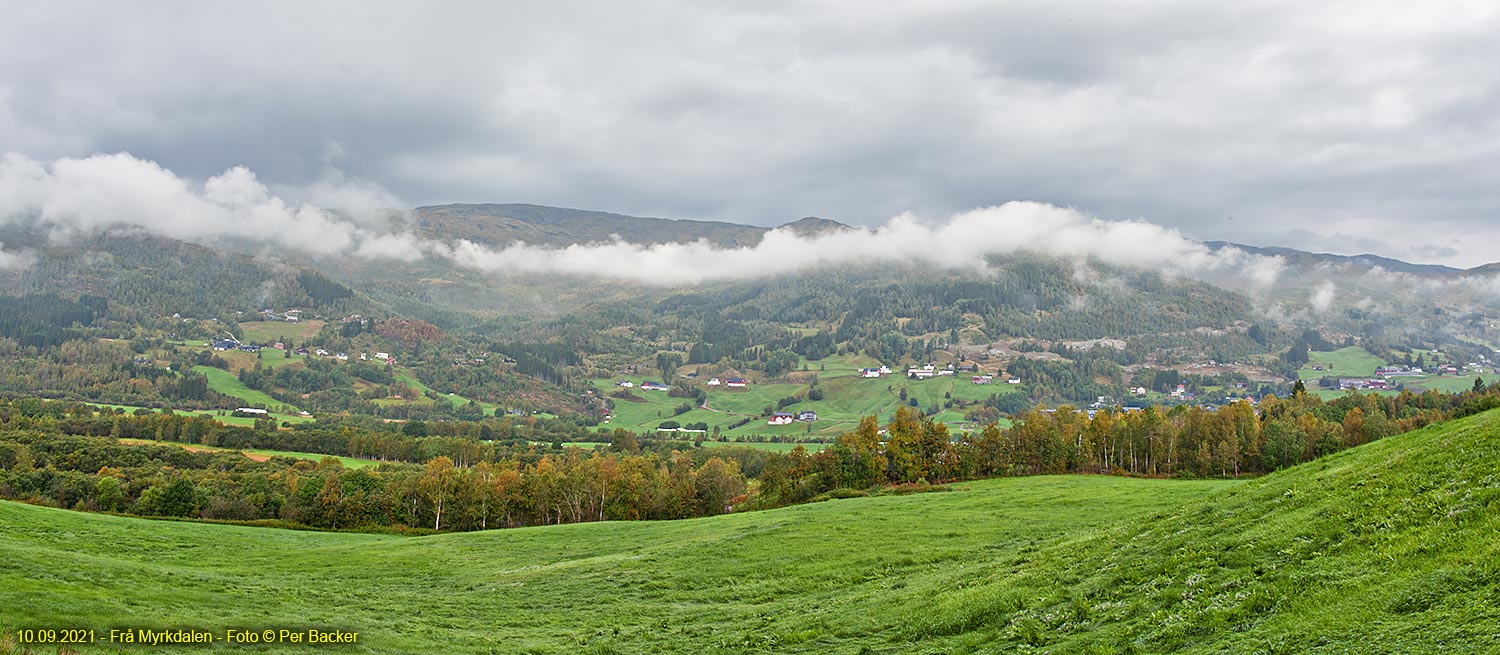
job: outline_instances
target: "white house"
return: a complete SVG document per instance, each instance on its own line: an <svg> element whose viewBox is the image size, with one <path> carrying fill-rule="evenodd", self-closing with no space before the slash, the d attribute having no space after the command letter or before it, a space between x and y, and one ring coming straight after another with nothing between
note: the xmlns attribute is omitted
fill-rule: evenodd
<svg viewBox="0 0 1500 655"><path fill-rule="evenodd" d="M617 386L625 388L631 388L635 385L630 381L628 380L617 383Z"/></svg>
<svg viewBox="0 0 1500 655"><path fill-rule="evenodd" d="M706 386L717 386L721 385L721 381L715 377L706 382Z"/></svg>
<svg viewBox="0 0 1500 655"><path fill-rule="evenodd" d="M1007 379L1007 384L1020 384L1021 380L1016 377L1011 377Z"/></svg>
<svg viewBox="0 0 1500 655"><path fill-rule="evenodd" d="M879 366L879 373L884 374L890 374L891 372L890 368L885 365Z"/></svg>
<svg viewBox="0 0 1500 655"><path fill-rule="evenodd" d="M379 360L385 361L390 359L389 353L385 352L375 352L375 358Z"/></svg>
<svg viewBox="0 0 1500 655"><path fill-rule="evenodd" d="M881 370L877 368L864 368L860 370L862 377L867 378L878 378L881 374Z"/></svg>
<svg viewBox="0 0 1500 655"><path fill-rule="evenodd" d="M254 415L267 415L268 411L264 409L243 407L235 409L235 412Z"/></svg>

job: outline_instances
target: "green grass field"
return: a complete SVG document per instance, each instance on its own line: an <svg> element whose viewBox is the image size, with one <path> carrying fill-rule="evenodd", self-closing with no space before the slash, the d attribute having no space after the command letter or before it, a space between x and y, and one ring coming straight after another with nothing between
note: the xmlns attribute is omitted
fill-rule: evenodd
<svg viewBox="0 0 1500 655"><path fill-rule="evenodd" d="M1310 362L1297 372L1302 380L1310 382L1322 377L1371 377L1375 369L1387 363L1370 354L1361 347L1349 347L1330 352L1310 352ZM1392 385L1401 384L1418 393L1428 389L1451 394L1472 389L1475 377L1485 377L1479 373L1464 372L1456 375L1427 375L1415 377L1397 377L1391 379ZM1309 384L1309 389L1325 400L1340 397L1350 392L1336 389L1315 389ZM1430 361L1444 356L1427 351L1414 351L1413 355L1421 354ZM1361 392L1383 395L1394 395L1398 392L1394 390ZM1323 366L1325 370L1314 370L1313 365Z"/></svg>
<svg viewBox="0 0 1500 655"><path fill-rule="evenodd" d="M860 498L697 520L582 524L414 538L310 532L132 519L0 502L0 604L7 629L136 627L182 629L337 629L359 631L358 652L549 653L1044 653L1422 653L1493 652L1500 620L1500 482L1493 465L1500 457L1500 411L1390 438L1252 481L1173 481L1084 476L1017 478L964 484L955 492ZM245 651L245 647L218 644L159 651ZM256 652L315 652L321 648L280 644Z"/></svg>
<svg viewBox="0 0 1500 655"><path fill-rule="evenodd" d="M290 338L300 346L303 340L316 335L325 323L320 320L308 320L297 322L275 321L264 321L244 322L237 324L241 332L241 339L246 342L270 344L282 338Z"/></svg>
<svg viewBox="0 0 1500 655"><path fill-rule="evenodd" d="M260 391L249 389L232 373L219 369L202 365L195 365L193 370L206 376L210 389L218 393L238 398L251 405L258 405L268 408L275 408L285 413L295 414L299 410L293 406L283 403Z"/></svg>
<svg viewBox="0 0 1500 655"><path fill-rule="evenodd" d="M772 640L806 653L833 646L882 645L903 614L939 585L955 582L977 557L1013 557L1032 544L1058 539L1114 520L1163 510L1228 485L1221 482L1165 482L1079 476L975 483L962 492L859 499L691 521L586 524L418 538L333 534L142 520L64 512L0 503L0 548L10 556L0 574L0 603L15 610L6 619L12 626L61 625L223 629L230 626L319 627L360 631L365 652L692 652L736 652Z"/></svg>
<svg viewBox="0 0 1500 655"><path fill-rule="evenodd" d="M826 358L830 370L820 373L818 386L824 393L823 400L798 402L779 411L794 413L804 410L816 411L820 419L811 424L799 423L783 426L769 426L763 418L732 429L731 425L746 417L759 417L767 406L774 406L781 398L807 393L810 385L789 383L755 384L744 390L708 388L709 410L696 409L679 416L672 415L676 408L691 399L669 397L666 392L631 390L641 400L614 399L614 414L610 426L636 430L653 430L665 420L674 420L684 424L702 421L731 437L758 435L831 437L852 430L863 416L875 415L885 423L904 402L899 395L904 388L908 399L915 398L923 410L936 406L941 409L947 400L981 401L993 395L1018 392L1018 386L1004 384L976 385L971 383L969 375L941 376L926 380L908 380L902 375L889 375L879 378L862 378L857 375L858 368L875 363L862 358ZM606 394L616 390L619 379L595 379L595 388ZM955 424L962 422L963 412L955 409L941 413L939 420ZM631 378L638 385L643 379Z"/></svg>
<svg viewBox="0 0 1500 655"><path fill-rule="evenodd" d="M1313 351L1309 353L1309 363L1297 371L1301 380L1315 380L1322 377L1371 377L1375 369L1386 364L1384 360L1371 354L1362 347L1354 346L1327 352ZM1315 365L1322 366L1324 370L1314 370Z"/></svg>
<svg viewBox="0 0 1500 655"><path fill-rule="evenodd" d="M176 445L191 450L197 450L246 453L254 455L287 457L312 461L319 461L326 457L332 457L338 460L346 468L364 468L377 466L382 463L377 460L355 458L314 453L258 449L246 449L240 450L227 448L144 439L122 438L118 442L126 444L167 445Z"/></svg>
<svg viewBox="0 0 1500 655"><path fill-rule="evenodd" d="M249 417L242 417L226 414L220 415L218 410L172 410L175 415L207 416L223 424L249 427L254 425L254 419ZM87 402L83 404L113 411L118 409L130 414L140 409L147 409L153 412L159 412L160 410L135 406L104 403ZM272 412L268 415L280 422L298 423L315 420L312 417Z"/></svg>

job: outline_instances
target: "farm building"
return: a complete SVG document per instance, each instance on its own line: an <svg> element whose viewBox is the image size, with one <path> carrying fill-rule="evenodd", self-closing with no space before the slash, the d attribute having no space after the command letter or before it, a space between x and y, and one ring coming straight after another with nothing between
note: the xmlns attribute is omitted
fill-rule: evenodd
<svg viewBox="0 0 1500 655"><path fill-rule="evenodd" d="M815 411L811 410L803 410L796 415L796 421L811 422L817 420L817 415Z"/></svg>
<svg viewBox="0 0 1500 655"><path fill-rule="evenodd" d="M717 377L709 379L706 383L707 386L718 386L722 383Z"/></svg>
<svg viewBox="0 0 1500 655"><path fill-rule="evenodd" d="M767 422L768 425L787 425L794 422L795 418L792 414L784 413L775 413Z"/></svg>
<svg viewBox="0 0 1500 655"><path fill-rule="evenodd" d="M748 381L742 378L735 377L733 378L728 378L725 382L725 386L729 388L744 388L748 386Z"/></svg>
<svg viewBox="0 0 1500 655"><path fill-rule="evenodd" d="M971 383L979 385L986 385L991 384L993 380L993 376L987 375L976 375L971 378Z"/></svg>
<svg viewBox="0 0 1500 655"><path fill-rule="evenodd" d="M1020 384L1021 380L1016 377L1011 377L1007 379L1007 384Z"/></svg>
<svg viewBox="0 0 1500 655"><path fill-rule="evenodd" d="M669 385L654 381L646 381L641 383L640 388L643 390L652 390L665 391L670 389Z"/></svg>
<svg viewBox="0 0 1500 655"><path fill-rule="evenodd" d="M862 377L867 378L878 378L881 374L880 369L876 368L862 368L860 371Z"/></svg>
<svg viewBox="0 0 1500 655"><path fill-rule="evenodd" d="M617 384L618 387L627 388L632 388L634 385L632 381L626 380L618 383Z"/></svg>

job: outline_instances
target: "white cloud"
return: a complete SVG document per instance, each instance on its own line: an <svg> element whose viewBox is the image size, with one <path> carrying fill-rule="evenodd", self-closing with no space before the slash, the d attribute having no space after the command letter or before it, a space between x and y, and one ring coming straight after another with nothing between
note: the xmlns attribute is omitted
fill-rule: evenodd
<svg viewBox="0 0 1500 655"><path fill-rule="evenodd" d="M29 265L32 259L32 254L25 251L14 252L4 250L5 244L0 241L0 270L23 268Z"/></svg>
<svg viewBox="0 0 1500 655"><path fill-rule="evenodd" d="M1335 298L1337 289L1336 285L1331 281L1325 280L1313 291L1309 298L1309 302L1316 313L1326 313L1331 306Z"/></svg>
<svg viewBox="0 0 1500 655"><path fill-rule="evenodd" d="M0 157L0 222L36 221L60 238L112 229L139 229L161 236L202 243L233 242L264 243L317 255L356 252L364 256L414 259L421 256L416 240L409 236L375 233L309 204L292 205L272 194L251 170L238 165L197 185L158 165L123 153L59 159L47 164L14 152ZM344 197L369 197L365 190L357 189Z"/></svg>
<svg viewBox="0 0 1500 655"><path fill-rule="evenodd" d="M283 198L320 206L354 206L341 195L365 178L415 203L522 202L765 224L813 214L869 226L907 209L932 217L1019 197L1083 208L1109 218L1145 216L1199 238L1422 258L1461 266L1500 260L1500 242L1486 238L1500 209L1500 66L1500 5L1490 2L1190 3L1150 0L1094 11L1066 3L897 2L876 13L850 2L711 3L658 0L628 3L460 3L432 6L374 0L353 11L339 3L199 3L177 12L141 11L123 2L80 10L66 3L34 3L0 21L0 143L45 159L117 151L144 153L197 181L244 162ZM321 188L330 161L352 176L333 190Z"/></svg>
<svg viewBox="0 0 1500 655"><path fill-rule="evenodd" d="M722 249L706 242L641 245L618 240L603 244L577 244L562 248L539 247L521 243L493 250L464 241L453 247L452 258L462 265L500 273L555 273L605 277L658 285L693 284L708 281L755 278L794 273L824 265L860 262L913 264L953 270L986 270L988 256L1027 252L1072 259L1091 258L1113 265L1150 268L1171 274L1195 276L1240 276L1248 285L1262 287L1272 284L1282 265L1279 258L1254 256L1232 248L1215 251L1170 229L1143 221L1103 221L1073 210L1035 202L1011 202L1004 205L973 210L936 225L923 224L912 214L899 215L875 230L836 231L805 238L785 229L772 230L755 246Z"/></svg>

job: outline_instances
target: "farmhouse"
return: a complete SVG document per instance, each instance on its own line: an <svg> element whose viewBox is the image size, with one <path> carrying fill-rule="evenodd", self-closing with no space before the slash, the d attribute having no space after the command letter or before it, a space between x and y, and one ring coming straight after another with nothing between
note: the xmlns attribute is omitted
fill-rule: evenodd
<svg viewBox="0 0 1500 655"><path fill-rule="evenodd" d="M383 352L377 352L374 356L376 359L385 361L390 359L389 353Z"/></svg>
<svg viewBox="0 0 1500 655"><path fill-rule="evenodd" d="M876 368L862 368L860 371L862 377L867 378L876 378L880 377L881 373L880 369Z"/></svg>
<svg viewBox="0 0 1500 655"><path fill-rule="evenodd" d="M1007 379L1007 383L1013 385L1022 383L1021 382L1020 378L1016 377L1011 377Z"/></svg>
<svg viewBox="0 0 1500 655"><path fill-rule="evenodd" d="M252 415L267 415L268 411L264 409L241 407L234 410L237 413Z"/></svg>
<svg viewBox="0 0 1500 655"><path fill-rule="evenodd" d="M618 387L627 388L632 388L634 385L632 381L626 380L618 383L617 384Z"/></svg>
<svg viewBox="0 0 1500 655"><path fill-rule="evenodd" d="M725 386L729 388L744 388L748 386L748 382L742 378L734 377L726 379Z"/></svg>
<svg viewBox="0 0 1500 655"><path fill-rule="evenodd" d="M238 347L240 345L237 341L230 339L222 339L213 342L212 346L214 351L225 351L232 350Z"/></svg>
<svg viewBox="0 0 1500 655"><path fill-rule="evenodd" d="M796 421L811 422L817 420L817 415L815 411L811 410L803 410L796 415Z"/></svg>
<svg viewBox="0 0 1500 655"><path fill-rule="evenodd" d="M665 391L670 389L669 385L654 381L645 381L639 386L643 390L652 390Z"/></svg>
<svg viewBox="0 0 1500 655"><path fill-rule="evenodd" d="M721 382L716 376L707 381L706 384L708 386L720 386Z"/></svg>
<svg viewBox="0 0 1500 655"><path fill-rule="evenodd" d="M784 413L775 413L767 422L768 425L787 425L794 422L795 418L792 414Z"/></svg>
<svg viewBox="0 0 1500 655"><path fill-rule="evenodd" d="M971 378L971 383L979 385L987 385L991 384L993 380L993 376L989 375L976 375Z"/></svg>
<svg viewBox="0 0 1500 655"><path fill-rule="evenodd" d="M931 364L927 364L921 367L912 367L908 369L907 374L908 378L923 379L927 379L936 376L935 366Z"/></svg>

